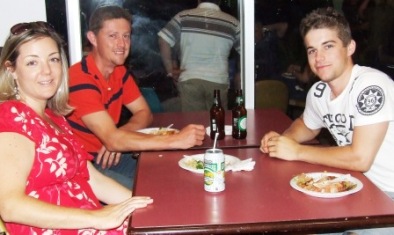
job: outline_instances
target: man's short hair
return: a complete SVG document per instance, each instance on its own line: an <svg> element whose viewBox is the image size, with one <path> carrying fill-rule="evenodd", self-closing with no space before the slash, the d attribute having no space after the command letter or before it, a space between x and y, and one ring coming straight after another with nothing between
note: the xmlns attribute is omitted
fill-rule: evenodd
<svg viewBox="0 0 394 235"><path fill-rule="evenodd" d="M121 7L113 5L114 6L105 6L97 8L93 13L90 18L89 23L89 30L93 32L97 35L97 34L102 27L104 22L108 20L117 19L124 19L130 22L130 26L131 25L132 17L130 13L125 9Z"/></svg>
<svg viewBox="0 0 394 235"><path fill-rule="evenodd" d="M344 15L337 11L331 7L326 8L319 8L315 10L310 13L304 18L302 20L300 24L300 32L302 37L305 38L306 34L311 30L329 28L337 31L339 39L341 40L344 46L346 46L350 43L352 39L350 27L348 22Z"/></svg>

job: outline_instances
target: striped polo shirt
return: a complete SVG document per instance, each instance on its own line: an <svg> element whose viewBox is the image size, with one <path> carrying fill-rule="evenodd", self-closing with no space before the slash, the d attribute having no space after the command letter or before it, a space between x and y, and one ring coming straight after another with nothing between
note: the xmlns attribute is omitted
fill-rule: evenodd
<svg viewBox="0 0 394 235"><path fill-rule="evenodd" d="M116 124L120 118L122 105L129 104L141 96L139 89L132 77L124 66L117 66L107 81L99 71L92 56L88 55L79 62L70 67L69 71L70 81L70 91L69 102L71 106L75 108L71 115L66 117L76 136L84 146L87 151L93 154L97 153L102 146L100 141L85 125L81 119L84 115L106 110Z"/></svg>
<svg viewBox="0 0 394 235"><path fill-rule="evenodd" d="M200 4L196 8L182 11L173 17L167 24L158 34L164 40L176 51L179 50L179 57L181 69L184 70L180 76L180 81L196 78L222 84L228 84L228 60L232 47L239 53L240 49L240 34L239 21L234 17L221 11L217 5L212 3L205 2Z"/></svg>

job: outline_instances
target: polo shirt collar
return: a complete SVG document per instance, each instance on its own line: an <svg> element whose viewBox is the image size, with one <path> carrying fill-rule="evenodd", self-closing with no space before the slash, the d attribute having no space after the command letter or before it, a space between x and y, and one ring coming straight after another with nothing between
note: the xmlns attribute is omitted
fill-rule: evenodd
<svg viewBox="0 0 394 235"><path fill-rule="evenodd" d="M91 53L89 53L86 57L87 65L90 73L93 74L102 76L98 68L97 67L97 66Z"/></svg>
<svg viewBox="0 0 394 235"><path fill-rule="evenodd" d="M217 10L220 11L220 7L217 5L213 3L207 2L202 2L204 3L200 3L198 6L198 8L202 8L207 9Z"/></svg>

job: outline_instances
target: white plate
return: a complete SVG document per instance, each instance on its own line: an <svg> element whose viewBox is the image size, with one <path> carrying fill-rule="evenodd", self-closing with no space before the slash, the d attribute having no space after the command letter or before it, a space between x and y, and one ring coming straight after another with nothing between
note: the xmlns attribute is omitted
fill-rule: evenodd
<svg viewBox="0 0 394 235"><path fill-rule="evenodd" d="M178 163L179 166L184 169L190 171L201 174L203 174L204 169L197 169L190 166L190 164L187 164L191 161L204 161L204 154L195 154L197 155L192 155L185 157L182 158ZM241 161L240 159L234 156L230 155L224 154L225 158L225 167L226 167ZM228 171L227 168L226 171Z"/></svg>
<svg viewBox="0 0 394 235"><path fill-rule="evenodd" d="M232 126L230 125L225 125L225 135L232 135ZM206 127L206 133L209 137L210 135L210 126Z"/></svg>
<svg viewBox="0 0 394 235"><path fill-rule="evenodd" d="M147 128L138 130L137 132L139 132L147 134L153 134L157 133L160 129L164 129L167 127L155 127L153 128ZM172 130L179 131L179 130L171 128L167 129L170 130Z"/></svg>
<svg viewBox="0 0 394 235"><path fill-rule="evenodd" d="M300 187L297 185L296 180L297 176L296 176L291 179L290 184L293 188L301 192L302 192L311 196L325 198L334 198L341 197L358 192L359 191L363 188L363 185L361 181L351 176L348 178L346 178L346 181L350 181L356 184L356 187L348 191L341 192L335 193L326 193L310 191ZM334 176L339 177L343 176L343 174L327 172L315 172L305 174L315 179L316 180L324 176Z"/></svg>

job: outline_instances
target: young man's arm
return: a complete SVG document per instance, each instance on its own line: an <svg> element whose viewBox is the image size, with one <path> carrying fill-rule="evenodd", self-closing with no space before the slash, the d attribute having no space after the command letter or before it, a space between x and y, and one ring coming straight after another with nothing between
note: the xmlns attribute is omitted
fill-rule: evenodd
<svg viewBox="0 0 394 235"><path fill-rule="evenodd" d="M270 138L267 142L267 149L270 156L288 160L296 160L303 161L315 164L319 164L334 167L364 172L369 170L382 143L388 128L389 122L382 122L380 123L355 127L353 137L352 144L347 146L325 147L303 145L294 140L290 131L283 135Z"/></svg>
<svg viewBox="0 0 394 235"><path fill-rule="evenodd" d="M320 129L314 130L311 129L306 126L303 120L302 116L294 120L294 121L291 125L283 134L283 135L293 139L297 142L299 143L303 143L309 141L313 139L320 133Z"/></svg>
<svg viewBox="0 0 394 235"><path fill-rule="evenodd" d="M268 142L275 138L282 136L288 138L293 141L297 143L303 143L313 139L314 138L319 134L320 130L320 129L316 130L312 130L307 127L304 122L302 116L293 121L293 122L288 129L284 131L282 135L276 132L272 131L271 131L264 135L264 136L261 141L261 143L260 150L265 153L269 153L268 144Z"/></svg>

